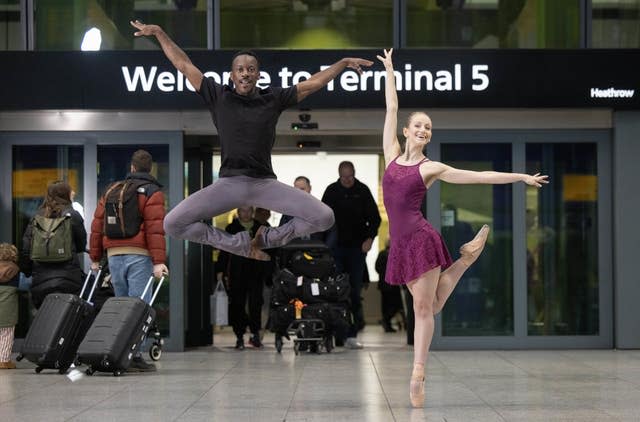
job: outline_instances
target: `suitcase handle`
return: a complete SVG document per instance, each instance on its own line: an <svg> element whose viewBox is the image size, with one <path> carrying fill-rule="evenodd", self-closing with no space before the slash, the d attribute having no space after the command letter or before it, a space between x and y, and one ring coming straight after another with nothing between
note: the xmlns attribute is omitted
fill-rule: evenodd
<svg viewBox="0 0 640 422"><path fill-rule="evenodd" d="M157 287L149 303L150 307L153 304L165 278L164 274L160 279ZM144 300L144 297L151 286L152 286L154 278L155 278L154 275L151 275L140 298Z"/></svg>
<svg viewBox="0 0 640 422"><path fill-rule="evenodd" d="M89 295L87 299L86 299L89 303L93 295L102 271L102 267L99 267L99 268L95 276L94 282L90 291ZM90 278L94 270L90 269L88 273L80 293L78 297L82 298L88 284Z"/></svg>

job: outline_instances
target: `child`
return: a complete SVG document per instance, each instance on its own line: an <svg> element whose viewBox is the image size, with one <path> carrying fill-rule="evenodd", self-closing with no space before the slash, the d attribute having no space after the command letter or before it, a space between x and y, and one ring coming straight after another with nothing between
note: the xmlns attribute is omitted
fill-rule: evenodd
<svg viewBox="0 0 640 422"><path fill-rule="evenodd" d="M11 354L14 337L14 331L18 318L18 297L17 290L19 279L19 268L16 263L18 258L18 251L16 247L7 243L0 243L0 369L13 369L17 366L11 359Z"/></svg>

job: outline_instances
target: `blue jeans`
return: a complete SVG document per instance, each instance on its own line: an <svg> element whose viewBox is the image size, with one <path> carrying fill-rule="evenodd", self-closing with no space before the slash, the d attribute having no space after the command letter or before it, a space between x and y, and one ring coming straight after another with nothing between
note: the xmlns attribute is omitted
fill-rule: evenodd
<svg viewBox="0 0 640 422"><path fill-rule="evenodd" d="M149 279L153 273L153 265L151 256L130 254L131 255L116 255L108 258L112 285L113 283L114 292L116 296L123 296L140 297ZM143 299L145 302L149 303L151 299L153 290L150 286Z"/></svg>
<svg viewBox="0 0 640 422"><path fill-rule="evenodd" d="M130 254L128 255L115 255L108 258L111 280L114 290L115 296L127 296L140 298L149 279L153 273L153 263L150 256L142 255ZM138 350L134 355L140 358L142 350L146 350L148 345L148 339L145 339ZM149 303L151 299L154 286L150 286L143 299L145 302Z"/></svg>

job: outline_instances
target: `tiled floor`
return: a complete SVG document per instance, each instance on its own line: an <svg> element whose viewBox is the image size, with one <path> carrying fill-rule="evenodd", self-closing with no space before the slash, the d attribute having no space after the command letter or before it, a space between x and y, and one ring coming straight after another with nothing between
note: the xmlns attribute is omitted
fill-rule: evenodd
<svg viewBox="0 0 640 422"><path fill-rule="evenodd" d="M402 334L383 334L381 330L368 327L364 335L365 349L357 351L338 349L329 354L295 356L289 342L281 354L277 354L272 344L272 334L266 335L267 347L261 350L248 348L240 352L233 350L233 338L227 332L216 336L216 346L182 353L165 353L158 363L159 371L152 374L128 374L121 377L106 375L83 376L73 382L67 377L47 370L37 376L28 362L20 362L18 371L0 370L0 421L212 421L474 421L640 421L640 351L587 350L577 351L439 351L432 353L428 363L426 408L410 409L408 397L408 378L411 370L412 350L403 344Z"/></svg>

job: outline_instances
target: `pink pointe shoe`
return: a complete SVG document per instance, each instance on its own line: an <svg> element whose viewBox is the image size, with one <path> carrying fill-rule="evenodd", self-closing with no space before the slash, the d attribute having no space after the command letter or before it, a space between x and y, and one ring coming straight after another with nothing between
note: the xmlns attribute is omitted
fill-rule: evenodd
<svg viewBox="0 0 640 422"><path fill-rule="evenodd" d="M418 368L414 367L414 369L410 381L410 401L413 408L420 408L424 407L425 397L425 386L424 367Z"/></svg>
<svg viewBox="0 0 640 422"><path fill-rule="evenodd" d="M460 253L461 255L460 260L467 266L472 265L477 259L483 250L487 240L490 229L488 225L484 224L476 235L472 240L464 244L460 249Z"/></svg>

